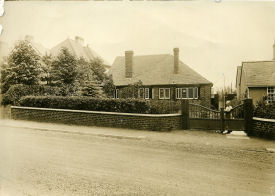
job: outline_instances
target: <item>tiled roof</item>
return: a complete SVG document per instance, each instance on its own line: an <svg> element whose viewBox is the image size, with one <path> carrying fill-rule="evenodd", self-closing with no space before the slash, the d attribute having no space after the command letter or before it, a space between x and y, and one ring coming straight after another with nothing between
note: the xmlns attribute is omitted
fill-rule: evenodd
<svg viewBox="0 0 275 196"><path fill-rule="evenodd" d="M257 61L253 62L243 62L242 67L242 73L240 74L244 74L244 75L246 86L275 86L275 61Z"/></svg>
<svg viewBox="0 0 275 196"><path fill-rule="evenodd" d="M94 60L95 58L99 58L103 60L104 65L110 66L109 65L109 63L107 62L101 57L93 50L88 46L84 46L79 43L75 40L70 39L68 38L51 49L50 51L53 56L57 56L60 51L60 49L64 47L68 49L71 53L77 57L82 57L88 60Z"/></svg>
<svg viewBox="0 0 275 196"><path fill-rule="evenodd" d="M137 82L141 80L144 85L155 85L178 84L194 85L203 84L213 84L203 77L181 61L179 63L179 70L178 74L173 74L174 68L174 56L167 54L161 55L155 55L133 56L133 74L132 78L125 78L125 57L123 56L116 57L114 62L110 69L110 74L112 74L115 85L120 86L126 85Z"/></svg>

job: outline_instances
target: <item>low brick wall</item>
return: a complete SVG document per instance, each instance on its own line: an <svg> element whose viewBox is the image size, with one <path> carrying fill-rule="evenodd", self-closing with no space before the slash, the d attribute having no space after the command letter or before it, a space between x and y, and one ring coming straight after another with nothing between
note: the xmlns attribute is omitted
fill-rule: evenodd
<svg viewBox="0 0 275 196"><path fill-rule="evenodd" d="M123 113L107 112L89 111L75 110L59 109L41 108L25 107L11 106L11 118L21 120L28 120L44 122L49 122L71 124L77 125L96 126L111 127L126 128L146 130L166 130L181 129L181 114L141 114Z"/></svg>
<svg viewBox="0 0 275 196"><path fill-rule="evenodd" d="M256 136L261 137L272 139L275 139L275 119L269 119L259 118L253 117L253 130L252 135Z"/></svg>

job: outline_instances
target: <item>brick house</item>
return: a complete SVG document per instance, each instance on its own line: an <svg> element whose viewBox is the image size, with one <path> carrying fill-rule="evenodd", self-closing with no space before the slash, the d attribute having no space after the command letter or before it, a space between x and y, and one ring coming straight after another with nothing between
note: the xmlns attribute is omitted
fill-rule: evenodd
<svg viewBox="0 0 275 196"><path fill-rule="evenodd" d="M126 51L124 56L117 56L113 64L110 69L110 73L113 77L113 80L116 87L115 97L119 99L119 90L128 85L141 81L144 88L140 89L138 94L139 98L159 100L172 100L189 99L193 102L204 105L209 107L211 102L211 88L213 84L181 61L179 58L179 49L174 47L174 55L166 54L134 56L134 51Z"/></svg>
<svg viewBox="0 0 275 196"><path fill-rule="evenodd" d="M267 61L260 61L242 62L242 66L237 67L236 81L237 97L238 99L251 98L253 99L253 104L256 105L259 100L263 100L262 99L265 95L270 103L275 101L275 42L273 48L273 60Z"/></svg>

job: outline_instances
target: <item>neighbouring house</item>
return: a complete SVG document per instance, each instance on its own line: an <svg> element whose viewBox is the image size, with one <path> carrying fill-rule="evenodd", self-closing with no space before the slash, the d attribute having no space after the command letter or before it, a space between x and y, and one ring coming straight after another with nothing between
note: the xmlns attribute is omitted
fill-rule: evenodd
<svg viewBox="0 0 275 196"><path fill-rule="evenodd" d="M113 77L114 84L116 88L115 98L119 98L120 97L119 93L120 89L134 83L141 81L144 88L139 89L139 98L159 100L171 100L190 99L192 102L204 105L210 108L211 100L211 88L213 84L198 73L182 62L179 58L179 49L174 47L174 55L166 54L134 56L134 51L126 51L124 56L117 56L113 64L110 69L110 73Z"/></svg>
<svg viewBox="0 0 275 196"><path fill-rule="evenodd" d="M41 56L43 56L50 53L49 49L45 48L42 44L39 43L34 41L34 37L30 35L26 35L25 38L25 40L29 42L34 50Z"/></svg>
<svg viewBox="0 0 275 196"><path fill-rule="evenodd" d="M54 47L50 49L50 53L54 56L57 56L62 48L66 48L74 55L79 58L82 57L87 60L91 60L100 59L102 60L105 68L107 71L110 67L110 64L99 55L88 45L84 45L84 39L76 35L74 40L69 38L61 42Z"/></svg>
<svg viewBox="0 0 275 196"><path fill-rule="evenodd" d="M253 103L255 106L260 99L261 101L263 97L266 96L269 103L275 102L275 42L273 48L273 60L267 61L258 61L242 62L242 66L238 66L237 69L236 79L237 97L240 100L246 98L253 98Z"/></svg>

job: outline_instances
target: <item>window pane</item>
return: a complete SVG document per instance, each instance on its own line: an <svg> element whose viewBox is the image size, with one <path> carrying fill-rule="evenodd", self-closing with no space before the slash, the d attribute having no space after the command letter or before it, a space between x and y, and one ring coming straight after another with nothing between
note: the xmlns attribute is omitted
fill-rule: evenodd
<svg viewBox="0 0 275 196"><path fill-rule="evenodd" d="M193 92L193 88L188 88L188 98L192 98L190 99L194 98Z"/></svg>
<svg viewBox="0 0 275 196"><path fill-rule="evenodd" d="M194 98L197 99L198 97L198 88L194 88Z"/></svg>
<svg viewBox="0 0 275 196"><path fill-rule="evenodd" d="M170 99L170 88L166 88L165 91L165 97L166 99Z"/></svg>
<svg viewBox="0 0 275 196"><path fill-rule="evenodd" d="M176 90L176 98L179 99L181 98L181 90L182 89L178 88Z"/></svg>
<svg viewBox="0 0 275 196"><path fill-rule="evenodd" d="M159 98L162 99L164 98L164 89L159 89Z"/></svg>
<svg viewBox="0 0 275 196"><path fill-rule="evenodd" d="M184 88L182 90L182 98L187 98L187 90L188 89Z"/></svg>
<svg viewBox="0 0 275 196"><path fill-rule="evenodd" d="M145 89L141 88L139 90L139 98L144 98L144 90Z"/></svg>

